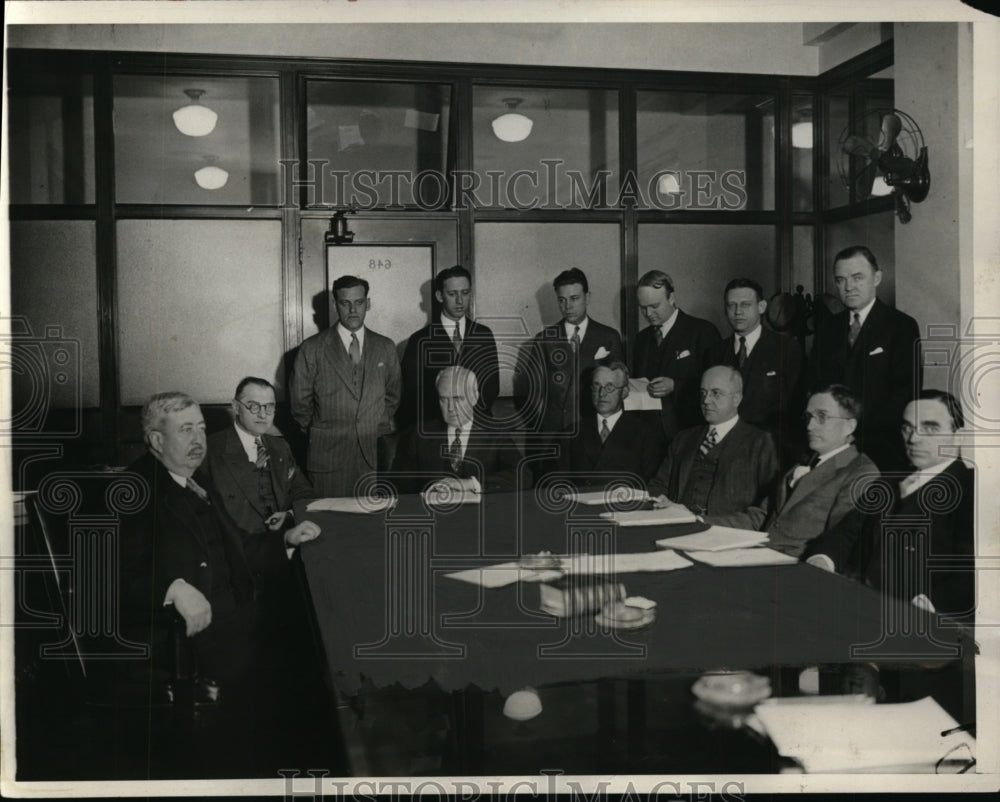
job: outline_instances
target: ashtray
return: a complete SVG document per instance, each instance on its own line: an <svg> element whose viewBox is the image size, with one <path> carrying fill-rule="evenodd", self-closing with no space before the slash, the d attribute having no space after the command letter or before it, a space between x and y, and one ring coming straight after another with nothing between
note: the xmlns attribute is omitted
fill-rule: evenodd
<svg viewBox="0 0 1000 802"><path fill-rule="evenodd" d="M548 552L541 552L536 555L526 555L520 558L519 563L520 568L528 570L557 570L561 568L561 560L558 555L554 555Z"/></svg>
<svg viewBox="0 0 1000 802"><path fill-rule="evenodd" d="M540 609L544 612L559 617L564 617L590 614L600 610L607 605L625 597L625 589L623 584L604 581L589 577L577 577L575 581L570 582L565 579L556 584L540 584Z"/></svg>
<svg viewBox="0 0 1000 802"><path fill-rule="evenodd" d="M625 629L630 630L639 629L647 626L655 620L655 604L639 606L629 603L629 599L613 602L603 607L595 617L595 621L599 626L617 629Z"/></svg>
<svg viewBox="0 0 1000 802"><path fill-rule="evenodd" d="M708 673L699 678L692 687L692 691L698 699L710 704L721 707L750 707L771 696L770 679L747 671L724 671Z"/></svg>

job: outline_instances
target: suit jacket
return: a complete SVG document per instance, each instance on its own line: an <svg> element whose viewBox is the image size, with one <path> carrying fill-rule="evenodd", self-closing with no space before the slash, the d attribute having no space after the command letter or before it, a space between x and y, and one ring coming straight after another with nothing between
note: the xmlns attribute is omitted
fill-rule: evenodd
<svg viewBox="0 0 1000 802"><path fill-rule="evenodd" d="M460 354L456 355L452 341L443 325L435 323L413 333L409 338L402 361L402 400L396 417L400 427L408 427L420 419L425 421L437 419L440 415L435 379L441 369L456 365L470 369L476 374L480 392L480 399L476 406L477 415L488 416L499 393L499 357L494 335L488 327L466 317L466 330Z"/></svg>
<svg viewBox="0 0 1000 802"><path fill-rule="evenodd" d="M265 532L264 520L273 512L290 510L295 501L316 498L313 488L295 462L290 447L283 437L266 434L262 436L270 457L267 470L276 499L276 507L269 511L262 506L258 486L258 471L248 459L234 425L208 437L208 455L203 467L223 500L227 513L242 530L252 533Z"/></svg>
<svg viewBox="0 0 1000 802"><path fill-rule="evenodd" d="M593 480L586 475L594 472L607 473L632 473L639 478L633 483L640 487L650 480L659 465L662 456L658 439L645 419L636 412L624 412L603 444L600 439L596 413L581 421L581 426L571 439L560 443L560 456L558 464L559 471L581 474L577 481L578 486L605 485L607 480Z"/></svg>
<svg viewBox="0 0 1000 802"><path fill-rule="evenodd" d="M762 327L760 337L740 371L743 379L743 398L739 408L740 419L769 431L777 440L779 432L783 435L797 432L800 426L798 403L798 393L802 368L802 350L798 342L791 338ZM732 334L712 347L709 359L710 365L722 365L737 366L736 347L736 335Z"/></svg>
<svg viewBox="0 0 1000 802"><path fill-rule="evenodd" d="M772 505L770 497L761 505L728 515L710 516L706 519L710 524L766 531L770 538L770 547L796 557L801 556L810 541L835 525L854 509L852 489L856 481L864 477L878 475L878 469L868 457L861 455L853 445L824 461L806 474L789 490L788 484L795 468L787 472L776 489L776 500Z"/></svg>
<svg viewBox="0 0 1000 802"><path fill-rule="evenodd" d="M531 431L555 434L575 425L580 418L593 412L589 383L598 353L602 353L601 359L622 360L623 354L620 334L613 328L590 318L578 352L574 353L566 334L563 320L548 326L529 341L515 377L515 393L517 406L530 422Z"/></svg>
<svg viewBox="0 0 1000 802"><path fill-rule="evenodd" d="M974 571L975 473L959 459L906 498L900 498L898 483L891 482L892 494L883 512L865 513L855 510L810 544L804 555L825 554L834 562L837 571L858 577L868 585L908 600L919 594L927 595L938 612L955 616L972 615L975 599ZM920 560L922 555L950 557L964 566L949 570L935 569ZM914 542L897 534L902 531L912 534L926 526L929 538L925 548L915 550L908 548Z"/></svg>
<svg viewBox="0 0 1000 802"><path fill-rule="evenodd" d="M718 465L706 507L705 515L721 515L735 513L753 505L762 505L766 497L772 490L778 471L777 455L771 435L739 419L735 426L714 448L720 449ZM704 424L680 431L670 445L665 459L648 487L651 495L664 494L673 501L679 501L687 484L701 443L707 434L709 426Z"/></svg>
<svg viewBox="0 0 1000 802"><path fill-rule="evenodd" d="M398 476L396 484L401 493L417 493L434 481L445 476L476 477L484 491L517 491L517 469L522 456L508 436L486 430L477 420L473 424L465 454L457 469L453 469L447 453L449 447L447 425L439 419L425 423L422 433L415 429L397 453L393 471L428 473L426 478Z"/></svg>
<svg viewBox="0 0 1000 802"><path fill-rule="evenodd" d="M902 469L907 465L899 434L899 425L905 405L922 389L918 326L914 319L876 299L853 347L848 347L850 309L829 317L817 328L811 358L811 378L815 384L840 383L848 385L862 401L862 414L859 427L859 446L883 470Z"/></svg>
<svg viewBox="0 0 1000 802"><path fill-rule="evenodd" d="M353 364L334 326L303 341L295 360L289 395L292 416L309 436L307 468L310 472L332 471L342 459L345 448L355 450L372 469L377 468L377 438L392 431L392 423L400 398L400 368L394 343L388 338L366 328L362 360L364 375L360 390L354 387L352 379Z"/></svg>
<svg viewBox="0 0 1000 802"><path fill-rule="evenodd" d="M678 310L674 324L658 348L655 342L654 328L650 326L642 330L636 337L632 376L650 379L662 376L672 378L675 383L674 391L663 398L660 416L664 434L669 441L680 429L697 425L701 420L698 392L701 375L708 366L710 350L720 339L718 331L711 323Z"/></svg>

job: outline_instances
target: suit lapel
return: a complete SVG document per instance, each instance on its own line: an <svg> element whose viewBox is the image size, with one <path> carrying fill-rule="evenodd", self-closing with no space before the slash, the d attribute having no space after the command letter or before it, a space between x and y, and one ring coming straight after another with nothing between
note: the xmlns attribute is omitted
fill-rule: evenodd
<svg viewBox="0 0 1000 802"><path fill-rule="evenodd" d="M245 451L234 428L230 427L227 434L223 459L226 468L229 472L234 484L245 497L252 507L263 517L264 511L260 505L258 483L256 472L246 470L248 459ZM273 471L274 455L271 451L271 466Z"/></svg>
<svg viewBox="0 0 1000 802"><path fill-rule="evenodd" d="M690 459L684 459L684 454L681 455L678 477L678 489L681 493L686 488L690 473L692 467L699 454L700 445L705 438L709 429L708 424L697 427L697 437L693 443L693 447ZM729 439L728 436L723 442Z"/></svg>
<svg viewBox="0 0 1000 802"><path fill-rule="evenodd" d="M353 378L353 365L338 332L335 327L331 330L330 347L324 349L324 355L329 365L339 378L345 387L356 399L360 397L358 390L354 385ZM363 350L363 355L369 353L370 342L368 342Z"/></svg>

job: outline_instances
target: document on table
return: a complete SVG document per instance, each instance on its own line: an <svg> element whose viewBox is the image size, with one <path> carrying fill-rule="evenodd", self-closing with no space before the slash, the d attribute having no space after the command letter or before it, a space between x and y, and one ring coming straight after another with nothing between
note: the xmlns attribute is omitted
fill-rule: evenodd
<svg viewBox="0 0 1000 802"><path fill-rule="evenodd" d="M510 562L446 574L448 577L489 588L499 588L519 581L534 582L547 582L557 580L567 574L584 575L599 575L641 572L663 572L692 566L690 561L672 551L658 551L647 553L584 554L557 556L560 568L533 569L525 568L518 562Z"/></svg>
<svg viewBox="0 0 1000 802"><path fill-rule="evenodd" d="M662 548L689 551L719 551L751 547L765 543L769 540L767 533L757 531L718 526L711 526L708 530L694 534L657 540L656 545Z"/></svg>
<svg viewBox="0 0 1000 802"><path fill-rule="evenodd" d="M467 569L462 571L446 574L447 577L489 588L498 588L513 584L518 581L540 582L553 581L557 580L564 575L561 571L553 569L526 569L516 562L509 562L486 567Z"/></svg>
<svg viewBox="0 0 1000 802"><path fill-rule="evenodd" d="M936 763L946 755L953 761L969 761L975 756L976 740L965 730L941 736L957 726L956 721L930 696L918 701L898 704L859 705L854 703L834 704L827 703L784 705L762 703L755 708L755 712L781 755L798 760L807 772L814 773L889 769L915 772L933 771Z"/></svg>
<svg viewBox="0 0 1000 802"><path fill-rule="evenodd" d="M700 562L717 567L741 567L771 565L794 564L798 562L796 558L769 548L757 547L755 548L739 548L715 552L709 551L691 551L687 552L691 558Z"/></svg>
<svg viewBox="0 0 1000 802"><path fill-rule="evenodd" d="M612 503L620 504L625 503L645 501L650 498L648 492L642 489L626 487L615 487L609 491L605 490L580 492L567 492L564 497L585 505L600 505Z"/></svg>
<svg viewBox="0 0 1000 802"><path fill-rule="evenodd" d="M481 503L482 494L470 491L454 491L448 490L440 491L429 488L421 493L421 497L428 506L448 506L458 504L476 504Z"/></svg>
<svg viewBox="0 0 1000 802"><path fill-rule="evenodd" d="M397 500L393 497L379 498L333 497L314 500L306 506L306 510L311 512L318 511L357 513L370 513L381 512L394 506Z"/></svg>
<svg viewBox="0 0 1000 802"><path fill-rule="evenodd" d="M601 513L601 517L611 520L622 526L642 526L692 523L698 521L697 517L685 507L681 505L674 505L660 509L644 510L621 512L607 512Z"/></svg>
<svg viewBox="0 0 1000 802"><path fill-rule="evenodd" d="M651 397L648 393L649 380L644 378L631 378L628 383L629 389L629 394L624 400L624 409L627 411L633 411L662 410L662 403L660 398Z"/></svg>

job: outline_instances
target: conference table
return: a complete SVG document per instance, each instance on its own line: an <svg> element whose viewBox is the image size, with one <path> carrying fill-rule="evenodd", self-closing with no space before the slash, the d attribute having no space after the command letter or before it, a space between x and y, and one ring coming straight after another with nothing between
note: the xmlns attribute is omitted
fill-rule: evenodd
<svg viewBox="0 0 1000 802"><path fill-rule="evenodd" d="M420 496L401 496L392 508L358 513L308 510L304 502L295 508L296 520L314 520L323 530L319 538L302 546L301 556L328 668L340 692L349 697L371 687L436 688L474 698L497 691L503 698L520 689L611 681L627 683L629 707L639 714L642 692L649 681L671 689L676 707L694 704L689 685L703 672L747 669L772 677L772 685L805 667L871 664L903 671L928 671L968 658L962 630L909 604L885 596L853 580L801 563L720 569L691 558L688 566L670 571L618 571L615 566L630 554L657 552L656 539L705 530L701 523L622 527L600 515L610 507L582 505L542 487L531 492L484 495L477 503L429 504ZM538 553L601 555L607 576L563 578L562 585L624 584L626 594L655 601L655 619L639 630L599 626L593 614L558 617L542 611L540 582L516 581L497 588L449 577L449 573L513 562ZM773 751L760 755L761 771L773 770ZM798 689L787 686L774 691L793 695Z"/></svg>

